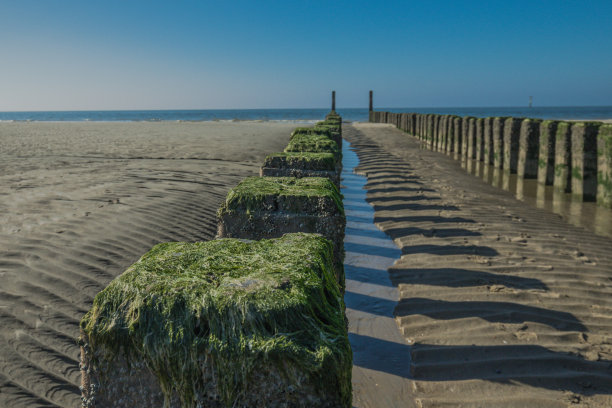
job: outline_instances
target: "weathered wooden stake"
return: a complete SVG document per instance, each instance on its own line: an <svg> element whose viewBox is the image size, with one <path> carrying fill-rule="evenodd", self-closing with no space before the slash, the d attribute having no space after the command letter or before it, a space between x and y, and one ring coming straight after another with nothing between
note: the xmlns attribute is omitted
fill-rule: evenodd
<svg viewBox="0 0 612 408"><path fill-rule="evenodd" d="M332 106L331 110L334 111L335 111L335 91L332 91Z"/></svg>
<svg viewBox="0 0 612 408"><path fill-rule="evenodd" d="M369 92L369 111L372 112L373 110L373 92L371 89Z"/></svg>

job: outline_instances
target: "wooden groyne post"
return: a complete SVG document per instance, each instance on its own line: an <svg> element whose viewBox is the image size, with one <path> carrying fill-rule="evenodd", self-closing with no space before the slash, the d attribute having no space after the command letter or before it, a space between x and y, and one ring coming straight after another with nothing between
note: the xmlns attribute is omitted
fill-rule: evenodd
<svg viewBox="0 0 612 408"><path fill-rule="evenodd" d="M595 122L569 122L528 118L502 117L479 118L419 113L394 113L382 111L373 112L372 91L370 91L370 122L393 124L398 128L416 137L433 150L452 154L456 158L468 163L467 168L471 172L471 160L475 163L477 173L481 164L493 166L493 185L497 186L500 173L503 177L503 188L510 189L510 173L517 174L517 194L521 194L523 179L537 179L543 197L545 185L553 185L556 196L569 192L576 201L596 201L601 207L612 208L612 125Z"/></svg>
<svg viewBox="0 0 612 408"><path fill-rule="evenodd" d="M332 92L332 102L331 111L334 112L335 112L335 108L336 104L335 105L336 100L335 98L336 94L334 90Z"/></svg>

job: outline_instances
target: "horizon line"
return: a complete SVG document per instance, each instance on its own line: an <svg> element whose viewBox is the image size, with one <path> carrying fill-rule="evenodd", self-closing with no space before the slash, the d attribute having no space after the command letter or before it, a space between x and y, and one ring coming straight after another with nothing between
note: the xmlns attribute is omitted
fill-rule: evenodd
<svg viewBox="0 0 612 408"><path fill-rule="evenodd" d="M157 108L147 109L141 108L119 109L63 109L41 110L37 109L33 110L0 110L0 113L55 112L127 112L150 111L212 111L265 110L325 110L330 109L325 107L309 107L307 108L169 108L171 109ZM476 108L480 109L485 108L491 109L500 108L523 108L527 109L548 108L597 108L612 107L612 105L555 105L527 106L523 105L515 106L504 106L499 105L495 106L432 106L408 107L404 106L398 107L387 106L373 109L374 111L388 109L472 109ZM368 107L337 107L336 110L349 109L361 109L368 110Z"/></svg>

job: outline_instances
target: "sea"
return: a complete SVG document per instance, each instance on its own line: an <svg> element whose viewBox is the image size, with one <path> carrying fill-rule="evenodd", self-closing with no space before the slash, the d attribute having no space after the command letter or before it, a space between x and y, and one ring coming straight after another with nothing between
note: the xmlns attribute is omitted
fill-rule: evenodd
<svg viewBox="0 0 612 408"><path fill-rule="evenodd" d="M269 121L287 121L308 123L320 120L328 113L330 109L320 108L311 109L218 109L196 110L111 110L89 111L38 111L0 112L0 122L24 122L28 121L77 122L87 121L100 122L177 121L248 121L252 120ZM479 107L413 108L376 108L375 110L401 113L406 112L446 114L480 117L505 116L522 117L548 119L570 119L591 120L612 119L612 106L580 106L574 107L567 106L563 107ZM347 121L368 121L368 109L362 108L340 108L336 111Z"/></svg>

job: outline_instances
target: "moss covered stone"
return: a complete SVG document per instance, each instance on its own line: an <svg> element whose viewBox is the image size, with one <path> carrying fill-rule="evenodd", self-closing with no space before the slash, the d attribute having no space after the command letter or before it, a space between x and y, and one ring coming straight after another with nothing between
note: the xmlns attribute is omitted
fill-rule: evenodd
<svg viewBox="0 0 612 408"><path fill-rule="evenodd" d="M305 178L283 177L247 177L228 193L225 203L219 210L218 214L223 214L238 211L244 211L250 213L273 211L304 214L344 214L341 194L336 186L327 179L315 177Z"/></svg>
<svg viewBox="0 0 612 408"><path fill-rule="evenodd" d="M99 384L94 401L100 406L117 406L122 397L125 406L178 406L186 407L283 406L350 407L352 355L347 335L342 296L334 280L331 242L316 234L289 234L279 239L248 242L232 239L193 243L165 243L156 246L96 296L92 308L81 321L84 345L88 349L89 380ZM153 378L162 394L148 392L134 377L143 371ZM115 368L117 364L128 368L130 375L123 378Z"/></svg>
<svg viewBox="0 0 612 408"><path fill-rule="evenodd" d="M224 204L218 211L218 237L256 239L281 237L284 233L303 232L320 234L333 241L338 283L344 289L344 273L343 269L344 251L344 231L346 223L341 196L338 188L328 178L314 177L295 178L291 177L251 177L244 180L230 191Z"/></svg>
<svg viewBox="0 0 612 408"><path fill-rule="evenodd" d="M335 111L331 111L328 115L326 115L325 119L328 120L342 121L342 119L340 115Z"/></svg>
<svg viewBox="0 0 612 408"><path fill-rule="evenodd" d="M341 154L337 143L326 136L318 135L310 135L298 134L292 137L288 145L285 149L285 152L309 152L332 153L339 159Z"/></svg>
<svg viewBox="0 0 612 408"><path fill-rule="evenodd" d="M339 186L340 180L341 164L332 153L291 152L281 152L268 155L265 160L260 172L260 176L287 177L327 177L337 186Z"/></svg>
<svg viewBox="0 0 612 408"><path fill-rule="evenodd" d="M296 135L321 135L329 137L331 137L331 132L327 129L316 129L312 127L298 127L293 130L291 134L290 139L291 139Z"/></svg>

